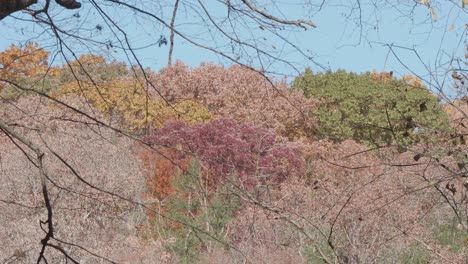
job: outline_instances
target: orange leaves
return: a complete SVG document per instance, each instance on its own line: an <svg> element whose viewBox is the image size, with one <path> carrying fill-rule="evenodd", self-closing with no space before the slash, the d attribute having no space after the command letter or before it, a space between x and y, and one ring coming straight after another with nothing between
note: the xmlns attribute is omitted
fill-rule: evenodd
<svg viewBox="0 0 468 264"><path fill-rule="evenodd" d="M182 162L176 159L177 154L175 150L167 149L160 149L159 154L149 150L142 150L139 155L144 164L149 195L160 200L162 200L170 196L174 191L173 181L175 177L181 174L187 167L188 162Z"/></svg>
<svg viewBox="0 0 468 264"><path fill-rule="evenodd" d="M190 124L204 123L212 119L212 114L205 107L194 101L188 100L172 105L168 105L165 101L149 96L138 80L129 78L120 78L94 84L87 82L78 83L77 81L63 84L60 88L58 96L77 95L82 96L102 113L113 118L131 130L135 130L151 126L156 127L161 127L170 121L177 120L181 120Z"/></svg>
<svg viewBox="0 0 468 264"><path fill-rule="evenodd" d="M393 74L393 72L392 71L388 72L380 72L380 73L375 70L377 69L373 69L372 79L377 83L380 83L385 84L389 81L392 80Z"/></svg>
<svg viewBox="0 0 468 264"><path fill-rule="evenodd" d="M393 80L393 73L392 71L388 72L377 72L374 68L372 75L372 79L377 83L384 85ZM403 76L402 79L408 85L408 89L420 88L424 88L424 86L421 80L421 79L418 78L412 75L408 74Z"/></svg>
<svg viewBox="0 0 468 264"><path fill-rule="evenodd" d="M156 113L157 108L154 101L150 99L148 101L145 90L137 80L128 78L120 78L107 81L92 82L90 81L73 81L61 85L58 92L57 96L82 96L103 114L132 130L144 127L150 124Z"/></svg>
<svg viewBox="0 0 468 264"><path fill-rule="evenodd" d="M105 63L105 58L101 56L99 56L92 54L85 54L80 56L78 62L84 65L88 65L94 64Z"/></svg>
<svg viewBox="0 0 468 264"><path fill-rule="evenodd" d="M13 44L9 47L11 48L0 53L0 78L11 81L16 81L22 78L38 78L42 77L46 74L56 76L58 72L56 67L49 68L48 62L49 52L46 51L40 48L37 43L29 43L22 49Z"/></svg>
<svg viewBox="0 0 468 264"><path fill-rule="evenodd" d="M77 61L72 61L61 70L61 79L62 83L53 96L60 97L82 97L100 112L111 119L111 121L116 119L121 123L130 118L130 113L122 111L123 109L138 108L143 109L140 103L140 97L146 93L137 80L131 78L127 78L120 72L125 72L126 65L116 62L106 63L104 58L100 56L90 55L81 55ZM138 104L132 108L131 104ZM132 113L136 115L137 110Z"/></svg>
<svg viewBox="0 0 468 264"><path fill-rule="evenodd" d="M423 86L421 79L418 78L412 75L404 75L402 79L409 85L409 89L414 88L422 88Z"/></svg>
<svg viewBox="0 0 468 264"><path fill-rule="evenodd" d="M208 109L199 103L193 100L186 100L173 105L167 105L167 103L162 100L157 100L157 106L158 110L154 118L153 125L155 127L161 127L165 125L170 121L179 120L183 121L189 125L201 124L212 120L214 116Z"/></svg>

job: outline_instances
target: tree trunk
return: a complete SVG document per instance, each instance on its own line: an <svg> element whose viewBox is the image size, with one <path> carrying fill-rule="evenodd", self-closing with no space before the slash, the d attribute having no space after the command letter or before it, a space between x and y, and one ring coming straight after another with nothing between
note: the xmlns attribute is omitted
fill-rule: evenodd
<svg viewBox="0 0 468 264"><path fill-rule="evenodd" d="M0 20L1 20L13 13L24 9L38 2L36 1L38 0L0 0ZM67 9L76 9L81 7L81 3L80 3L75 0L56 0L56 3L63 7Z"/></svg>
<svg viewBox="0 0 468 264"><path fill-rule="evenodd" d="M15 12L26 8L33 4L37 3L37 0L0 0L0 20L1 20L6 17Z"/></svg>

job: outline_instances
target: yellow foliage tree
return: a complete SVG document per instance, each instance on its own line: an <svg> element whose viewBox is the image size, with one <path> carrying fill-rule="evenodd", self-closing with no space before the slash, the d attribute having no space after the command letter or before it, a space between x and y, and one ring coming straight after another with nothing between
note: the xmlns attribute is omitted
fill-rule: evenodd
<svg viewBox="0 0 468 264"><path fill-rule="evenodd" d="M122 78L114 80L95 82L88 82L76 80L62 84L56 94L57 97L75 96L77 95L83 97L99 111L110 118L121 123L130 130L135 130L149 125L155 117L158 109L155 100L149 99L141 84L138 80L130 78Z"/></svg>
<svg viewBox="0 0 468 264"><path fill-rule="evenodd" d="M69 64L66 69L63 69L61 78L65 82L60 87L55 95L56 97L74 96L78 95L84 98L103 114L121 124L128 130L133 131L149 127L162 127L168 122L174 120L181 120L190 125L207 122L212 119L212 115L209 110L197 102L190 100L181 101L170 105L162 99L156 98L148 93L144 80L138 78L131 75L126 64L115 62L107 63L103 57L91 55L82 55L78 61L74 61Z"/></svg>
<svg viewBox="0 0 468 264"><path fill-rule="evenodd" d="M161 127L171 121L175 120L179 120L183 121L189 125L193 125L202 123L206 123L213 119L213 114L205 107L201 104L193 100L185 100L173 105L174 106L169 105L160 99L157 103L159 107L158 112L154 121L154 127Z"/></svg>
<svg viewBox="0 0 468 264"><path fill-rule="evenodd" d="M8 82L29 86L46 77L58 77L58 67L50 67L48 62L49 54L50 53L40 48L37 43L29 43L23 48L17 47L16 45L12 44L10 48L0 53L0 90L6 86ZM36 89L38 87L27 87ZM50 89L50 85L46 88Z"/></svg>

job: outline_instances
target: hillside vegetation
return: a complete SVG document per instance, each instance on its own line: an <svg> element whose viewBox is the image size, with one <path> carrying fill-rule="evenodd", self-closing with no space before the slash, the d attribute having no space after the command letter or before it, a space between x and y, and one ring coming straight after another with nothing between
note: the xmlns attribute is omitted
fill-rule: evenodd
<svg viewBox="0 0 468 264"><path fill-rule="evenodd" d="M162 70L141 72L138 67L88 54L61 66L49 67L49 54L32 43L23 49L14 46L0 54L0 76L7 81L0 83L1 114L12 126L48 151L46 161L55 211L56 231L62 240L61 245L82 263L104 263L108 260L127 263L299 263L467 263L468 247L468 192L467 101L460 100L452 104L442 104L417 78L408 75L401 79L385 72L354 73L343 71L315 73L308 69L291 83L239 66L226 67L210 63L191 68L180 61ZM36 167L26 158L30 151L18 147L18 143L5 133L0 133L1 184L0 191L6 197L0 218L0 240L15 247L0 247L0 256L13 256L18 262L29 263L36 261L34 241L39 241L44 233L36 227L44 210L42 200L37 198L41 188L32 179L37 174ZM58 253L49 263L60 263L64 258ZM28 88L19 89L13 82ZM73 241L78 247L62 241Z"/></svg>

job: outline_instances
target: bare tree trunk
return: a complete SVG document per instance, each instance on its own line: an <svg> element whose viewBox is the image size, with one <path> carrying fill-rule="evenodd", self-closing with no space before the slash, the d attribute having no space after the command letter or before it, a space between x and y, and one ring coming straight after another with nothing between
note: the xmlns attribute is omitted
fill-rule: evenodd
<svg viewBox="0 0 468 264"><path fill-rule="evenodd" d="M0 20L1 20L15 12L25 9L32 5L37 3L37 0L0 0ZM81 7L81 3L80 3L75 0L56 0L56 3L63 7L67 9L76 9ZM47 0L47 6L50 1L51 0Z"/></svg>
<svg viewBox="0 0 468 264"><path fill-rule="evenodd" d="M174 45L174 29L175 19L177 12L179 0L176 0L174 7L173 13L170 26L171 27L170 42L170 48L168 58L168 66L171 66L172 64L172 56Z"/></svg>
<svg viewBox="0 0 468 264"><path fill-rule="evenodd" d="M6 17L15 12L26 8L33 4L37 3L37 0L0 0L0 20L1 20Z"/></svg>

